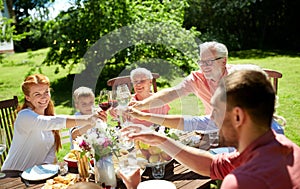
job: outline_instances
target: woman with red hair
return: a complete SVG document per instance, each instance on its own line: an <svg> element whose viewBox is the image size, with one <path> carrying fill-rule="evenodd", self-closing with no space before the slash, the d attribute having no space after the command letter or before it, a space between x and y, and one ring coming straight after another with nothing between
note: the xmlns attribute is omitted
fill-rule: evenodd
<svg viewBox="0 0 300 189"><path fill-rule="evenodd" d="M22 90L25 96L25 101L19 110L14 125L14 133L11 147L2 167L2 172L12 173L13 172L21 172L35 165L54 163L57 161L56 157L56 153L61 147L61 141L59 131L61 129L74 127L78 125L94 125L97 118L102 118L101 114L82 116L67 116L63 115L59 116L55 116L54 109L54 105L51 99L50 90L50 83L49 78L41 74L35 74L27 77L22 84Z"/></svg>

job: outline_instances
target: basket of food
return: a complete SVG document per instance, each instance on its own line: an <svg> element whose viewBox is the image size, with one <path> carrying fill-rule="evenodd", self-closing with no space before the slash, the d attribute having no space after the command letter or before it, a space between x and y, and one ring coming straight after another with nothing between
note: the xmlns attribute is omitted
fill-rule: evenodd
<svg viewBox="0 0 300 189"><path fill-rule="evenodd" d="M78 161L76 155L76 150L73 149L71 150L70 151L64 158L64 161L68 163L68 167L75 168L76 168L79 166L77 165Z"/></svg>

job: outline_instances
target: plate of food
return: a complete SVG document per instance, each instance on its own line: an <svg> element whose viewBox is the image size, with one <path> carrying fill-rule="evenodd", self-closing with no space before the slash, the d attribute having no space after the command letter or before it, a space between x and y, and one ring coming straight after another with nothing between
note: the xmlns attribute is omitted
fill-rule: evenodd
<svg viewBox="0 0 300 189"><path fill-rule="evenodd" d="M146 144L140 141L136 141L135 145L136 153L136 157L138 161L144 161L147 167L150 167L160 162L160 163L164 163L167 164L172 161L172 157L170 156L165 152L159 148L155 146L152 146L148 144Z"/></svg>
<svg viewBox="0 0 300 189"><path fill-rule="evenodd" d="M21 177L26 180L31 181L39 181L48 179L58 174L59 168L57 165L51 164L46 164L42 165L36 165L22 172Z"/></svg>
<svg viewBox="0 0 300 189"><path fill-rule="evenodd" d="M79 180L78 175L69 173L65 176L57 176L52 179L48 179L42 188L43 189L52 189L57 188L62 189L66 189L70 186L76 183L76 182L80 182L80 178Z"/></svg>

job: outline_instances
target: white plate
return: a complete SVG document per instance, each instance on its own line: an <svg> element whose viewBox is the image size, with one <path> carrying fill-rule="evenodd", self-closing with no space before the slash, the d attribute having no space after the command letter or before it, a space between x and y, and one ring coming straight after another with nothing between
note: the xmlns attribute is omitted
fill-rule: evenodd
<svg viewBox="0 0 300 189"><path fill-rule="evenodd" d="M29 181L36 181L45 180L57 174L59 169L57 165L50 164L46 164L44 165L36 165L24 171L23 172L21 175L22 178Z"/></svg>
<svg viewBox="0 0 300 189"><path fill-rule="evenodd" d="M175 183L174 185L172 182L164 180L147 180L149 181L144 181L140 183L137 187L137 189L150 189L159 188L172 189L176 189Z"/></svg>

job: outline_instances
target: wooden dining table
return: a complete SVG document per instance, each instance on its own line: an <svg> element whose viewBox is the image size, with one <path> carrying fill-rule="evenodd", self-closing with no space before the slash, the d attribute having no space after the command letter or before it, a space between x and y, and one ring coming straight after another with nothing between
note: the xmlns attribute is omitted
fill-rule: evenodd
<svg viewBox="0 0 300 189"><path fill-rule="evenodd" d="M165 175L163 179L171 182L175 184L177 189L206 189L210 188L210 184L213 182L209 177L205 177L195 173L183 165L174 160L172 161L166 165ZM31 183L27 182L25 183L22 179L21 177L8 177L0 179L0 189L10 189L33 188L42 188L44 185L45 181L35 182ZM142 176L142 181L150 180L154 179L152 176L150 168L147 168ZM118 179L117 189L124 189L126 188L122 181ZM92 182L93 180L89 181Z"/></svg>
<svg viewBox="0 0 300 189"><path fill-rule="evenodd" d="M177 189L209 189L211 183L215 182L208 177L206 177L198 174L190 170L190 169L173 159L171 162L166 165L165 170L165 175L163 179L174 183ZM21 177L7 177L0 179L0 189L8 189L31 188L41 188L45 185L45 180L37 182L28 182L24 181ZM142 181L153 180L150 167L147 167L142 176ZM118 179L117 184L117 189L127 189L122 181L123 180ZM200 148L207 150L209 147L208 142L204 142ZM202 141L207 141L206 136L202 135ZM91 178L90 182L94 182Z"/></svg>

